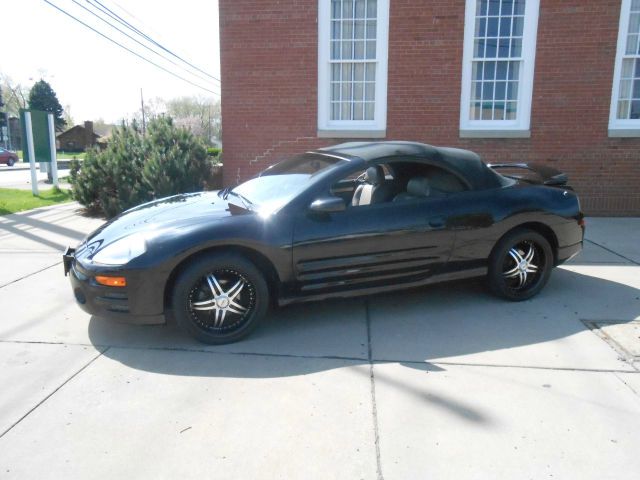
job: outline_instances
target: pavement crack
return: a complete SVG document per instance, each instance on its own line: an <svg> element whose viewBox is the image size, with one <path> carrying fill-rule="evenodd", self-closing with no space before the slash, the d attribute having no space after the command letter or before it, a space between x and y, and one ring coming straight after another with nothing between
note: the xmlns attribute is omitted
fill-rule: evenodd
<svg viewBox="0 0 640 480"><path fill-rule="evenodd" d="M585 239L585 241L597 246L631 263L636 265L640 265L640 263L621 254L605 246L593 241L594 240Z"/></svg>
<svg viewBox="0 0 640 480"><path fill-rule="evenodd" d="M9 427L4 431L0 435L0 439L3 437L26 418L34 411L42 405L63 387L87 368L95 361L108 351L110 347L108 347L101 351L83 366L47 395L40 401Z"/></svg>
<svg viewBox="0 0 640 480"><path fill-rule="evenodd" d="M374 368L374 363L372 353L371 330L371 326L369 306L369 300L365 298L364 302L365 306L367 333L367 345L369 369L370 385L372 408L372 413L374 432L374 438L376 458L376 464L377 480L383 480L381 460L380 441L378 420L376 394L376 390Z"/></svg>
<svg viewBox="0 0 640 480"><path fill-rule="evenodd" d="M7 283L0 285L0 288L3 288L7 286L25 279L49 269L61 264L62 262L60 261L53 264L45 267L41 269L23 276L19 278L13 280Z"/></svg>
<svg viewBox="0 0 640 480"><path fill-rule="evenodd" d="M618 376L618 372L613 372L614 376L628 388L637 397L639 397L638 400L640 400L640 392L637 391L619 375Z"/></svg>
<svg viewBox="0 0 640 480"><path fill-rule="evenodd" d="M308 355L280 353L231 351L217 351L204 348L193 348L162 346L110 344L74 342L20 340L0 339L0 343L31 344L78 346L111 349L121 349L155 351L164 351L188 353L199 353L215 355L241 356L275 358L287 358L309 360L331 360L351 362L365 362L372 365L397 363L407 365L422 365L433 366L434 370L440 365L447 366L482 367L558 371L570 371L592 373L611 373L640 374L631 364L630 369L612 369L542 366L507 364L496 364L463 362L437 361L430 362L418 360L373 358L372 353L368 351L368 357L337 355ZM370 344L368 350L372 349Z"/></svg>

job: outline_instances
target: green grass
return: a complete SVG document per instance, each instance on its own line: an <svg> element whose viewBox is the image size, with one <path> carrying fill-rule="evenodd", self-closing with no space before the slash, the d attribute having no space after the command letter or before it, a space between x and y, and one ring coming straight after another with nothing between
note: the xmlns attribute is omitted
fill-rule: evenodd
<svg viewBox="0 0 640 480"><path fill-rule="evenodd" d="M4 215L40 207L69 202L73 200L70 191L53 188L53 189L41 191L39 195L34 196L31 191L27 190L0 188L0 215Z"/></svg>
<svg viewBox="0 0 640 480"><path fill-rule="evenodd" d="M77 153L75 152L70 152L58 151L57 153L57 157L59 160L62 159L70 159L75 158L84 160L86 153L84 152Z"/></svg>
<svg viewBox="0 0 640 480"><path fill-rule="evenodd" d="M58 151L57 153L57 157L59 160L63 160L75 158L84 160L86 153L84 152L77 153L73 152ZM15 153L17 154L20 159L24 159L22 150L16 150Z"/></svg>

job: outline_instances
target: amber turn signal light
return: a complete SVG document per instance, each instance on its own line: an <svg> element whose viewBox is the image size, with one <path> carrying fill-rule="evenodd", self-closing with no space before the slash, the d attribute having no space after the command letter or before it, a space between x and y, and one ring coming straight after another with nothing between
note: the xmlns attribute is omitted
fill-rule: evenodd
<svg viewBox="0 0 640 480"><path fill-rule="evenodd" d="M118 287L126 287L126 278L124 277L100 276L96 276L95 279L97 283L105 286Z"/></svg>

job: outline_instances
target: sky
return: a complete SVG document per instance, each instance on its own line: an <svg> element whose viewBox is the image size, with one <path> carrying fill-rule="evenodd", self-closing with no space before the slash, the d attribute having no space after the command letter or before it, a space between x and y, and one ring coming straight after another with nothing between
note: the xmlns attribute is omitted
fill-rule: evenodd
<svg viewBox="0 0 640 480"><path fill-rule="evenodd" d="M140 107L140 88L146 100L156 97L167 99L184 96L199 95L219 99L220 83L196 71L201 79L140 46L83 9L78 4L90 9L98 2L165 47L212 76L220 78L218 8L218 0L74 0L48 0L51 2L145 57L175 73L217 93L207 92L174 77L117 46L50 6L43 0L9 0L2 2L2 43L0 47L0 74L11 78L13 82L29 86L42 77L50 83L63 106L70 106L70 112L76 124L101 118L108 122L118 122L123 118L130 118ZM121 25L116 24L123 30L144 43L143 39ZM163 54L183 67L180 61L156 47Z"/></svg>

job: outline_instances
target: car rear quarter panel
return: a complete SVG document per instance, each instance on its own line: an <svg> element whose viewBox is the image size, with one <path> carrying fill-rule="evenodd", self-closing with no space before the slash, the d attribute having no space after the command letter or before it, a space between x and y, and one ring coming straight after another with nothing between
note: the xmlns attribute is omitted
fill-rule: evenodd
<svg viewBox="0 0 640 480"><path fill-rule="evenodd" d="M456 213L449 219L450 225L456 232L455 246L450 260L451 268L468 268L484 265L497 241L509 231L520 226L527 225L540 228L544 232L552 232L552 247L556 248L575 244L582 241L582 229L578 223L582 216L577 198L574 192L554 187L523 185L518 184L510 187L466 193L452 202L452 206Z"/></svg>

